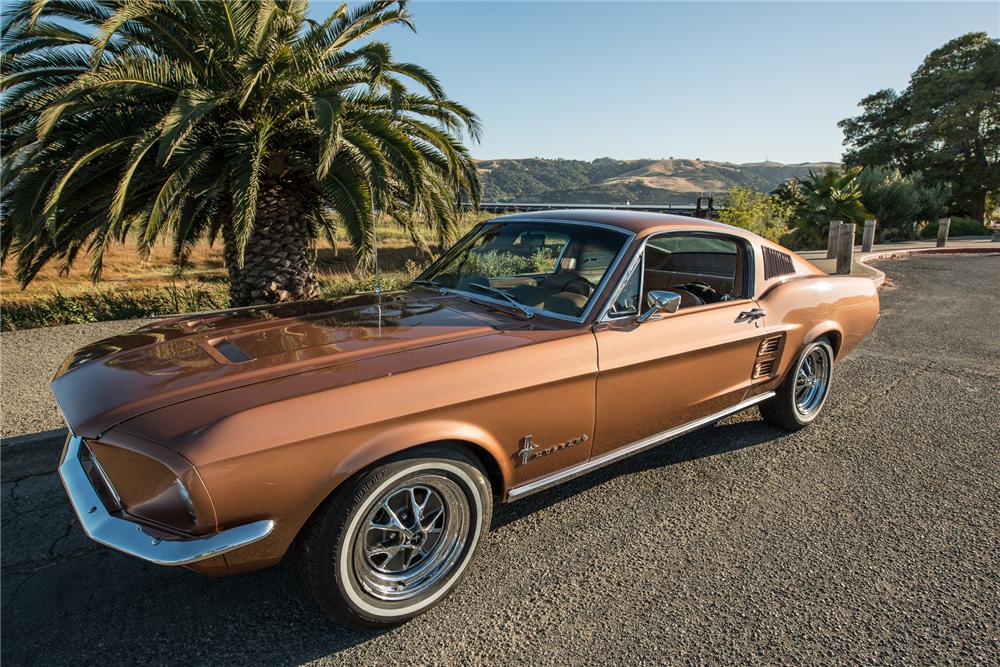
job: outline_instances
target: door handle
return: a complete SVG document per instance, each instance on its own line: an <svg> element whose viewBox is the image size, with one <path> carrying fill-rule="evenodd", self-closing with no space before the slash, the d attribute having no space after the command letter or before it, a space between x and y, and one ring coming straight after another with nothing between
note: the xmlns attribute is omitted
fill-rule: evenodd
<svg viewBox="0 0 1000 667"><path fill-rule="evenodd" d="M754 308L750 310L741 312L737 318L737 322L751 322L764 317L765 315L765 310L758 308Z"/></svg>

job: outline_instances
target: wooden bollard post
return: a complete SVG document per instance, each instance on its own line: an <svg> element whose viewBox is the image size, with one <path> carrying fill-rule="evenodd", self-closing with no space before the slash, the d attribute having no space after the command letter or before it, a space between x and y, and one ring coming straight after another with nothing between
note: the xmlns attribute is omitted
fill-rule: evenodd
<svg viewBox="0 0 1000 667"><path fill-rule="evenodd" d="M947 239L951 220L950 218L941 218L938 222L938 230L936 247L941 248L946 246Z"/></svg>
<svg viewBox="0 0 1000 667"><path fill-rule="evenodd" d="M827 259L831 259L837 256L838 238L840 228L843 222L836 220L830 222L827 252Z"/></svg>
<svg viewBox="0 0 1000 667"><path fill-rule="evenodd" d="M862 252L870 252L873 246L877 221L873 219L865 221L864 226L862 245Z"/></svg>
<svg viewBox="0 0 1000 667"><path fill-rule="evenodd" d="M853 223L841 223L837 241L837 251L836 274L848 274L852 273L855 226Z"/></svg>

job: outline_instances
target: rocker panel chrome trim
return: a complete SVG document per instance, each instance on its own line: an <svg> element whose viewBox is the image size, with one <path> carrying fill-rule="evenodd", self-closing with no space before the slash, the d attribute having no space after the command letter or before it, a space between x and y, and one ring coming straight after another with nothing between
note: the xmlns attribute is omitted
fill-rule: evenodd
<svg viewBox="0 0 1000 667"><path fill-rule="evenodd" d="M508 501L513 501L543 490L658 445L712 423L717 420L741 411L774 396L775 392L771 391L752 397L726 409L645 438L584 462L554 473L546 477L512 488L508 493Z"/></svg>

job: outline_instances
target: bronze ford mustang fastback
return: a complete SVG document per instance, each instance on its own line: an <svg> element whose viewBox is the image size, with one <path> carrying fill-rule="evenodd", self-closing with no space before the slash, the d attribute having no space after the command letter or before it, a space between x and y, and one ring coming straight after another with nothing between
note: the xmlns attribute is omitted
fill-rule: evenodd
<svg viewBox="0 0 1000 667"><path fill-rule="evenodd" d="M828 276L791 252L738 228L689 218L630 212L562 211L508 216L479 224L404 291L172 318L83 348L65 362L52 384L71 430L59 472L84 531L98 542L149 561L221 576L276 564L294 544L310 588L327 611L343 621L366 625L396 624L428 609L457 585L488 528L494 500L515 500L758 404L765 420L787 430L806 426L820 413L830 388L833 364L866 337L878 318L878 294L868 278Z"/></svg>

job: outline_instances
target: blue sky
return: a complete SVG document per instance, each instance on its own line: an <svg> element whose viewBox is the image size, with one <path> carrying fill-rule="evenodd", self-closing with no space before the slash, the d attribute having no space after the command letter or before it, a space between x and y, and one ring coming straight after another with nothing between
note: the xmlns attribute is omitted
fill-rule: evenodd
<svg viewBox="0 0 1000 667"><path fill-rule="evenodd" d="M485 128L481 143L470 147L476 157L646 158L681 157L743 162L770 160L789 162L839 160L843 146L837 121L856 112L859 99L884 87L902 88L927 52L968 31L1000 32L1000 3L922 3L598 2L436 2L417 0L409 5L418 33L393 28L383 32L397 59L417 62L438 75L448 94L480 114ZM317 18L332 11L338 3L314 2L310 13Z"/></svg>

